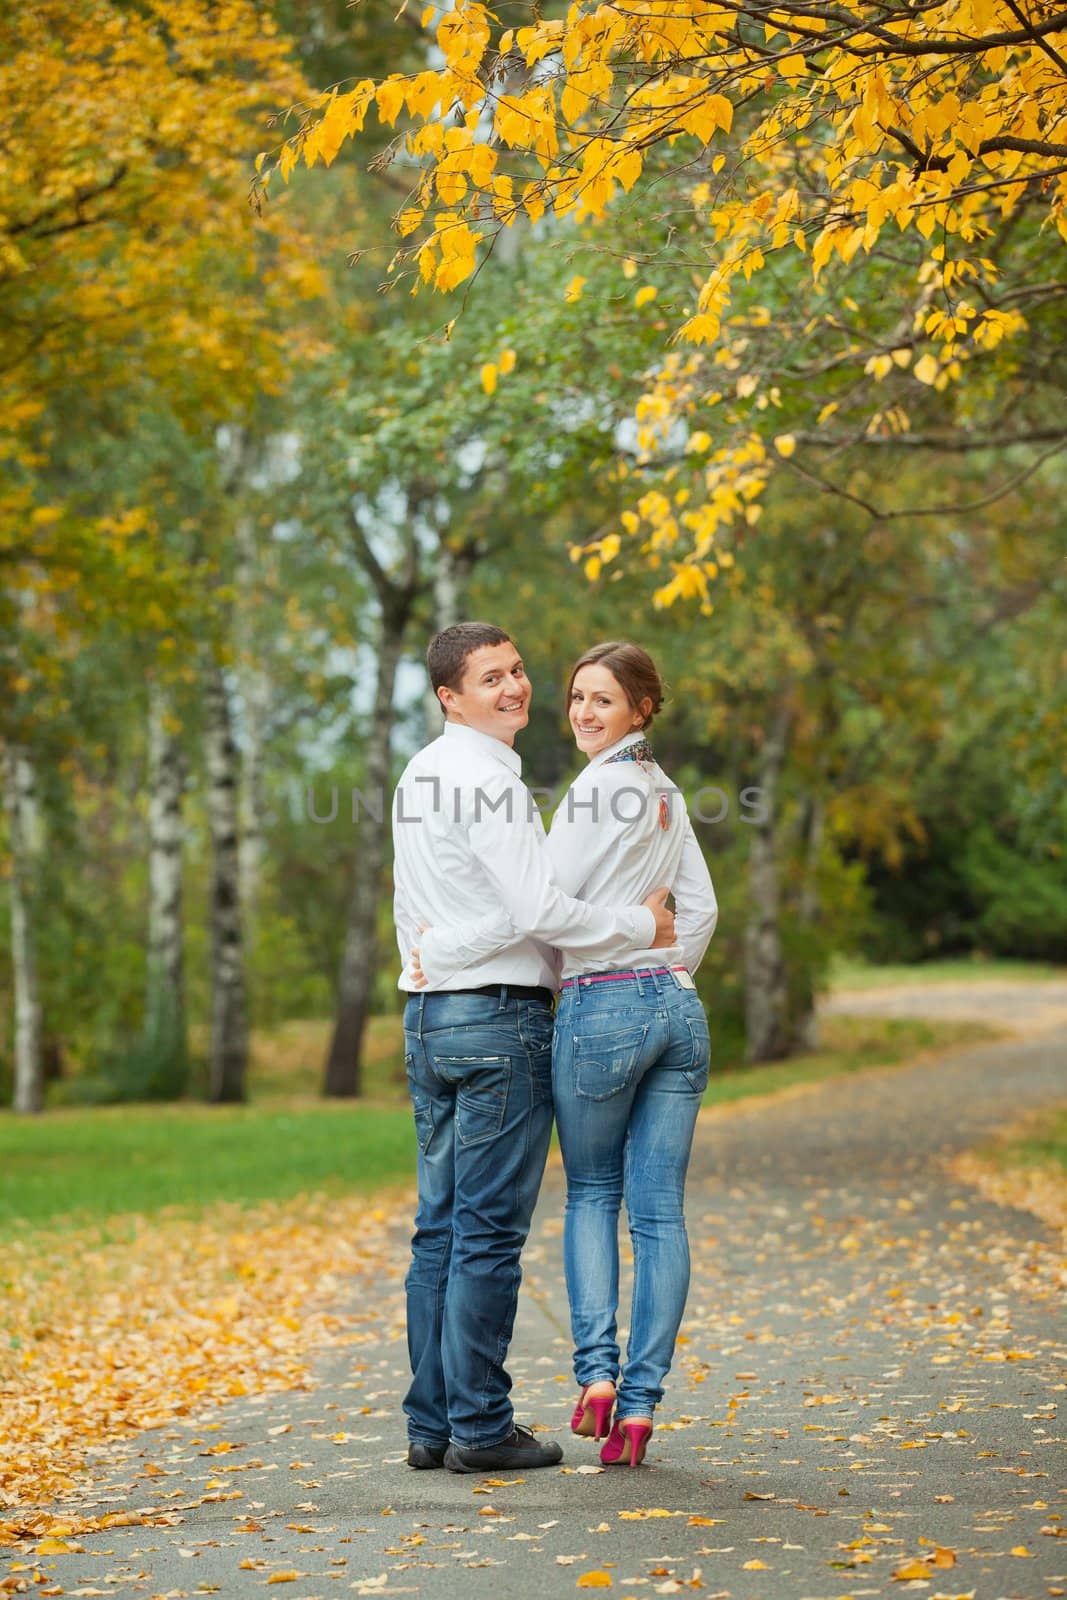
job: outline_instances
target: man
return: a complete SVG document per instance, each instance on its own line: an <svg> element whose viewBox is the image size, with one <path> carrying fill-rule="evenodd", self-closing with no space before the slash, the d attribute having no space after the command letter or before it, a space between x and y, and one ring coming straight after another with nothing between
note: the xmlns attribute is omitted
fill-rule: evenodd
<svg viewBox="0 0 1067 1600"><path fill-rule="evenodd" d="M408 1418L410 1466L468 1472L550 1466L562 1458L560 1447L514 1425L505 1360L512 1332L521 1273L519 1261L543 1173L551 1130L551 1052L556 966L552 945L591 958L611 958L674 942L674 919L661 889L640 906L606 911L568 898L551 880L542 824L522 779L513 739L527 723L532 690L518 651L505 631L488 624L469 621L436 635L426 654L431 683L446 715L444 733L409 762L394 796L395 918L404 967L406 1064L418 1142L418 1205L407 1286L408 1343L413 1379L403 1405ZM433 933L420 938L422 926L477 921L502 903L517 931L513 939L485 960L435 984ZM418 943L425 988L407 958Z"/></svg>

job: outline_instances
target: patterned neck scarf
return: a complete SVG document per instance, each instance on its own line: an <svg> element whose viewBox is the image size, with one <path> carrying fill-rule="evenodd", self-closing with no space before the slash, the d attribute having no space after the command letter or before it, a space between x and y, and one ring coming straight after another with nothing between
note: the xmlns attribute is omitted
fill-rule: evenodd
<svg viewBox="0 0 1067 1600"><path fill-rule="evenodd" d="M643 764L653 764L655 760L650 744L644 737L607 758L604 765L622 762L633 762ZM670 809L666 796L661 794L659 798L658 819L660 828L665 831L670 827Z"/></svg>
<svg viewBox="0 0 1067 1600"><path fill-rule="evenodd" d="M627 761L646 763L653 763L655 759L650 745L646 739L642 738L607 759L604 764L610 764Z"/></svg>

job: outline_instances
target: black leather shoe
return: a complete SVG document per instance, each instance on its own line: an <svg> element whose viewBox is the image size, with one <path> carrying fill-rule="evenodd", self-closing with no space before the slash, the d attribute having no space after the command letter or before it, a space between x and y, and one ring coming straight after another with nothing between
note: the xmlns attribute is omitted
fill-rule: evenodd
<svg viewBox="0 0 1067 1600"><path fill-rule="evenodd" d="M533 1469L553 1466L562 1460L563 1452L558 1442L540 1443L527 1428L516 1427L509 1438L494 1446L480 1449L466 1449L450 1443L444 1455L444 1466L455 1473L477 1473L497 1469Z"/></svg>
<svg viewBox="0 0 1067 1600"><path fill-rule="evenodd" d="M440 1469L443 1465L447 1446L431 1446L417 1442L411 1442L408 1449L407 1460L408 1466L418 1470Z"/></svg>

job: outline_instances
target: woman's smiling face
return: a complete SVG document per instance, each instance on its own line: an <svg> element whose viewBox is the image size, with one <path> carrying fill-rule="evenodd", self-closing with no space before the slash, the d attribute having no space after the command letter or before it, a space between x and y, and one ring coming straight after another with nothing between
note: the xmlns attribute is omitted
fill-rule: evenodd
<svg viewBox="0 0 1067 1600"><path fill-rule="evenodd" d="M635 709L630 703L622 687L611 671L599 664L589 664L579 669L573 681L568 716L578 747L589 759L609 748L628 734L641 728L651 707L651 701L645 701L643 709Z"/></svg>

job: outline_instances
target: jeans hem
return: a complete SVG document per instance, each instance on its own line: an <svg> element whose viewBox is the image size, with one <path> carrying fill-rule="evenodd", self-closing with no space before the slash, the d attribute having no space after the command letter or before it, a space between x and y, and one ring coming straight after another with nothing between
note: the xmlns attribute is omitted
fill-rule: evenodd
<svg viewBox="0 0 1067 1600"><path fill-rule="evenodd" d="M409 1432L408 1439L409 1444L416 1444L435 1449L445 1449L449 1442L448 1438L434 1438Z"/></svg>

